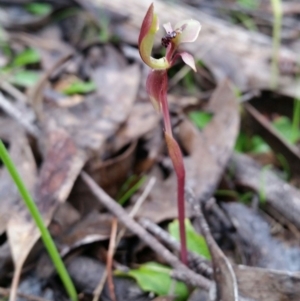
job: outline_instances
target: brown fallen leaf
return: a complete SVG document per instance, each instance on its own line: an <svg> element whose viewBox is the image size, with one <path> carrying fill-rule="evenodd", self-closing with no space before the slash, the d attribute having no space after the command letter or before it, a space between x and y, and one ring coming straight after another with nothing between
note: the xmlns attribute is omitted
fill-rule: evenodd
<svg viewBox="0 0 300 301"><path fill-rule="evenodd" d="M98 88L101 89L101 97L86 98L85 102L71 108L62 108L47 106L42 107L48 114L41 120L43 132L41 144L44 157L35 190L34 198L46 225L50 223L52 216L58 205L66 200L78 175L88 158L94 154L94 158L99 158L95 153L99 153L107 138L114 134L121 123L125 121L134 102L139 80L139 69L134 65L120 71L108 70L107 68L97 69L97 76ZM17 211L13 212L8 223L7 231L16 270L13 281L13 287L16 288L23 264L29 252L38 239L40 234L23 204L21 204ZM111 93L103 93L103 91L111 91Z"/></svg>
<svg viewBox="0 0 300 301"><path fill-rule="evenodd" d="M147 134L151 131L156 127L160 120L160 116L153 110L153 106L149 103L142 103L138 102L134 104L126 122L120 129L113 138L110 142L112 150L115 152L119 150L127 144L132 141L134 141Z"/></svg>
<svg viewBox="0 0 300 301"><path fill-rule="evenodd" d="M0 127L0 138L9 144L9 153L18 169L20 174L29 190L32 191L36 182L37 170L35 160L28 142L22 129L11 120L3 119L0 123L5 124L5 127ZM0 169L0 233L4 232L13 212L20 210L19 193L8 171L4 167ZM3 128L9 128L10 130L6 132L2 130ZM10 131L15 134L11 135Z"/></svg>
<svg viewBox="0 0 300 301"><path fill-rule="evenodd" d="M39 209L45 224L49 225L53 214L59 203L65 201L71 189L78 174L81 170L86 159L85 155L82 151L78 150L73 142L65 131L52 131L48 137L47 149L45 159L41 167L34 195L34 199ZM14 279L13 277L11 300L14 300L19 278L24 262L32 248L40 236L40 232L25 206L19 199L19 205L17 209L12 211L7 227L7 233L12 253L15 268Z"/></svg>
<svg viewBox="0 0 300 301"><path fill-rule="evenodd" d="M127 118L130 112L135 99L139 82L139 71L137 65L133 65L120 70L111 70L107 67L100 67L95 70L94 79L99 93L87 96L83 102L70 108L63 108L46 103L44 109L47 113L45 124L48 128L51 123L55 122L57 126L65 129L74 140L77 146L86 151L91 155L94 155L96 161L101 161L101 155L105 141L116 132L119 127Z"/></svg>
<svg viewBox="0 0 300 301"><path fill-rule="evenodd" d="M259 301L298 301L300 294L300 272L294 273L288 272L263 269L244 266L234 266L234 270L236 274L240 293L252 300Z"/></svg>
<svg viewBox="0 0 300 301"><path fill-rule="evenodd" d="M163 221L172 219L177 218L178 214L177 205L177 200L176 196L177 192L176 180L176 176L174 172L166 179L164 179L161 170L157 167L153 167L153 168L149 175L150 176L157 178L157 181L151 192L142 206L140 211L138 212L137 216L147 218L156 223L159 223ZM189 204L187 204L186 209L186 217L190 217L194 215ZM126 207L127 212L131 212L133 205ZM132 198L134 203L137 199L139 194L138 193Z"/></svg>
<svg viewBox="0 0 300 301"><path fill-rule="evenodd" d="M106 240L109 238L111 229L112 217L111 215L95 212L97 211L93 211L87 215L75 224L64 233L62 233L58 239L61 247L61 254L66 255L69 251L82 245L98 241Z"/></svg>
<svg viewBox="0 0 300 301"><path fill-rule="evenodd" d="M238 108L238 102L232 90L228 81L221 83L213 94L208 104L207 110L213 113L213 118L202 132L196 129L190 122L186 120L179 125L179 137L184 147L190 155L190 160L186 160L187 180L188 184L194 192L197 199L208 200L213 193L232 152L239 129L239 122L240 118Z"/></svg>

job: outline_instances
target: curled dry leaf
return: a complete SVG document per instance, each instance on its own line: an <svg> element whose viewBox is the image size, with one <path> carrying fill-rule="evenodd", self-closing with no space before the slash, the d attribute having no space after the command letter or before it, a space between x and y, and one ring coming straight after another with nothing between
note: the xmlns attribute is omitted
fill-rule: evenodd
<svg viewBox="0 0 300 301"><path fill-rule="evenodd" d="M107 240L110 236L112 219L112 215L101 214L93 210L91 213L87 215L75 224L58 238L61 245L61 254L64 255L68 253L71 250L80 246L98 241Z"/></svg>

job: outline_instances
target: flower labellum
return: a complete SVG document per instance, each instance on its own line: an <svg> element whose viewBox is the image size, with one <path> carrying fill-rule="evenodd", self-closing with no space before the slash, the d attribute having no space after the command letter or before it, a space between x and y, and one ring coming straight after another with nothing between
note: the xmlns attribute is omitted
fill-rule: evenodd
<svg viewBox="0 0 300 301"><path fill-rule="evenodd" d="M138 43L140 55L145 64L146 64L151 68L155 70L166 70L173 66L178 58L181 57L185 64L191 67L196 73L196 68L193 56L186 52L176 52L178 46L182 43L194 42L198 37L201 27L200 23L198 21L191 19L178 22L173 29L170 23L163 24L163 26L166 31L166 35L162 39L162 44L166 49L166 56L161 58L156 59L151 56L155 35L159 28L159 24L157 15L154 11L154 5L151 4L144 18L139 36ZM163 88L159 85L153 85L154 82L159 83L163 73L153 71L148 75L152 77L147 80L147 90L155 109L159 112L160 105L159 92L155 90L155 86L159 91ZM158 79L154 79L156 75Z"/></svg>

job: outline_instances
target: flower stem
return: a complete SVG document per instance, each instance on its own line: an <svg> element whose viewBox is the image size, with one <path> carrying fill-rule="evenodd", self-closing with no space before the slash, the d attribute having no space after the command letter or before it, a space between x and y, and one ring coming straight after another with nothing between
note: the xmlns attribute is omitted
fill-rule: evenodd
<svg viewBox="0 0 300 301"><path fill-rule="evenodd" d="M164 123L165 132L171 137L173 137L171 125L171 122L170 117L168 104L167 100L167 96L165 95L164 95L161 100L162 111ZM165 91L164 93L166 93Z"/></svg>
<svg viewBox="0 0 300 301"><path fill-rule="evenodd" d="M177 204L178 212L179 228L181 251L181 261L185 264L187 264L187 247L186 243L185 222L185 200L184 196L185 180L185 171L184 167L182 154L179 145L173 137L171 126L170 116L169 111L167 99L167 95L164 95L161 100L165 131L165 137L168 149L169 154L173 164L177 177Z"/></svg>

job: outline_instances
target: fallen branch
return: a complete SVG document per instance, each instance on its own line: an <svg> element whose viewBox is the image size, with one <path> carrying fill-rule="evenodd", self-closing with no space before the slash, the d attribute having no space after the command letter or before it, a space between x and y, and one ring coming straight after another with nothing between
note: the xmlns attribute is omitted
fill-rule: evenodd
<svg viewBox="0 0 300 301"><path fill-rule="evenodd" d="M202 276L195 273L180 262L178 258L174 255L167 249L153 236L146 231L141 225L131 218L125 210L102 189L98 186L96 182L86 173L82 171L81 176L83 180L88 186L99 201L103 205L113 214L117 217L119 222L121 223L132 232L136 235L143 241L156 253L163 257L166 262L172 267L176 270L180 270L186 277L185 279L188 284L194 286L207 290L209 290L212 284L212 282Z"/></svg>

